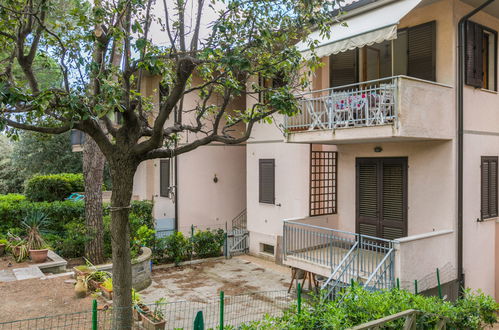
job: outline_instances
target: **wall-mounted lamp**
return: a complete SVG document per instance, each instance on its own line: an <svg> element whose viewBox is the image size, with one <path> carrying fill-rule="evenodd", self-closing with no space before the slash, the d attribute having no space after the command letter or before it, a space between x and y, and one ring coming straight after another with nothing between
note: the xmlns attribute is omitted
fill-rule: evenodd
<svg viewBox="0 0 499 330"><path fill-rule="evenodd" d="M377 146L374 148L374 152L379 153L383 151L382 147L381 146Z"/></svg>
<svg viewBox="0 0 499 330"><path fill-rule="evenodd" d="M213 180L214 183L217 183L218 181L217 175L215 173Z"/></svg>

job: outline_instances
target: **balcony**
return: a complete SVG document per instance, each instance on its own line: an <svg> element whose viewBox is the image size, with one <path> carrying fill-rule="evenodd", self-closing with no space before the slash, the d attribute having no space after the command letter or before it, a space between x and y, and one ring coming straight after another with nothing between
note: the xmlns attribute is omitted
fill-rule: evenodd
<svg viewBox="0 0 499 330"><path fill-rule="evenodd" d="M333 144L388 141L433 140L448 140L453 138L454 130L454 96L453 89L449 86L425 80L404 76L391 77L332 88L302 93L298 98L300 113L292 117L285 117L284 126L287 131L287 142L300 143L328 143Z"/></svg>
<svg viewBox="0 0 499 330"><path fill-rule="evenodd" d="M444 230L427 233L391 240L359 234L327 227L320 217L313 217L300 219L285 220L283 230L283 263L288 266L308 271L323 276L328 279L322 286L333 294L348 285L353 280L370 290L388 289L393 288L398 280L401 288L414 291L414 280L419 281L419 288L420 292L434 288L437 284L436 270L440 268L441 283L447 283L456 280L455 253L455 236L453 230Z"/></svg>

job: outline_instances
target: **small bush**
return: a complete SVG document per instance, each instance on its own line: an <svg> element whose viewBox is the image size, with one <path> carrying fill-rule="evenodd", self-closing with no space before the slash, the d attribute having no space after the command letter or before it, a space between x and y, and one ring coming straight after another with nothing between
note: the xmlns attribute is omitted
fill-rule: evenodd
<svg viewBox="0 0 499 330"><path fill-rule="evenodd" d="M223 245L224 241L224 232L221 228L216 231L212 231L208 230L204 231L197 231L192 238L192 242L193 250L194 254L199 258L217 257L221 255L221 249Z"/></svg>
<svg viewBox="0 0 499 330"><path fill-rule="evenodd" d="M80 257L84 255L85 245L88 239L84 222L76 221L68 223L64 227L64 234L62 235L49 234L44 237L49 244L57 253L63 257L68 258L75 258Z"/></svg>
<svg viewBox="0 0 499 330"><path fill-rule="evenodd" d="M26 196L25 196L21 194L8 194L6 195L0 195L0 203L4 202L11 203L17 202L21 202L26 200Z"/></svg>
<svg viewBox="0 0 499 330"><path fill-rule="evenodd" d="M82 174L62 173L64 174L40 175L36 175L27 180L25 186L25 195L30 201L39 202L46 201L50 202L55 201L61 201L68 197L75 192L80 192L84 191L84 182Z"/></svg>
<svg viewBox="0 0 499 330"><path fill-rule="evenodd" d="M155 250L157 258L161 260L165 259L168 261L173 261L177 265L181 262L188 259L192 253L191 243L188 238L184 236L181 232L175 232L175 233L157 240Z"/></svg>

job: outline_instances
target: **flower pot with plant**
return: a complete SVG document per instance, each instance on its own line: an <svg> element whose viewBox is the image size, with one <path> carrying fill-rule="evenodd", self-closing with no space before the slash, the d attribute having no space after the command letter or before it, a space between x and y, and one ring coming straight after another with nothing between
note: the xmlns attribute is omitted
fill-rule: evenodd
<svg viewBox="0 0 499 330"><path fill-rule="evenodd" d="M28 257L28 246L26 241L18 236L13 234L10 232L7 233L8 239L7 248L12 254L17 262L21 262Z"/></svg>
<svg viewBox="0 0 499 330"><path fill-rule="evenodd" d="M162 311L163 306L166 301L164 297L155 302L154 309L146 314L142 314L142 324L144 329L152 330L165 329L166 323L164 316L163 309Z"/></svg>
<svg viewBox="0 0 499 330"><path fill-rule="evenodd" d="M99 288L101 291L104 297L109 300L112 300L113 296L113 291L112 278L107 278L103 283L99 283Z"/></svg>
<svg viewBox="0 0 499 330"><path fill-rule="evenodd" d="M140 294L135 291L136 290L132 288L132 294L133 314L134 320L139 321L141 321L142 318L142 314L145 314L149 312L149 308L145 305L144 305Z"/></svg>
<svg viewBox="0 0 499 330"><path fill-rule="evenodd" d="M48 254L48 247L41 235L41 232L49 220L46 214L37 210L33 210L27 214L22 222L22 224L25 228L27 232L27 236L26 239L30 257L35 263L45 262L47 258Z"/></svg>

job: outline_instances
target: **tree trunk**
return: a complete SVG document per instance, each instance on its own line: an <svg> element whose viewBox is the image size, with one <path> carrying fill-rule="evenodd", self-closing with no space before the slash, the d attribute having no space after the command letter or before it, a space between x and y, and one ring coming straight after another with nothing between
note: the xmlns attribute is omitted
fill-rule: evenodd
<svg viewBox="0 0 499 330"><path fill-rule="evenodd" d="M104 264L103 225L102 189L105 159L97 144L90 136L86 135L83 151L83 169L85 189L85 215L86 231L87 235L90 239L85 242L85 257L94 264Z"/></svg>
<svg viewBox="0 0 499 330"><path fill-rule="evenodd" d="M113 184L113 190L111 200L111 227L113 272L113 304L114 316L113 329L132 329L132 279L130 249L130 231L129 220L130 204L133 191L133 178L136 170L136 166L124 161L118 162L111 162L111 176Z"/></svg>

